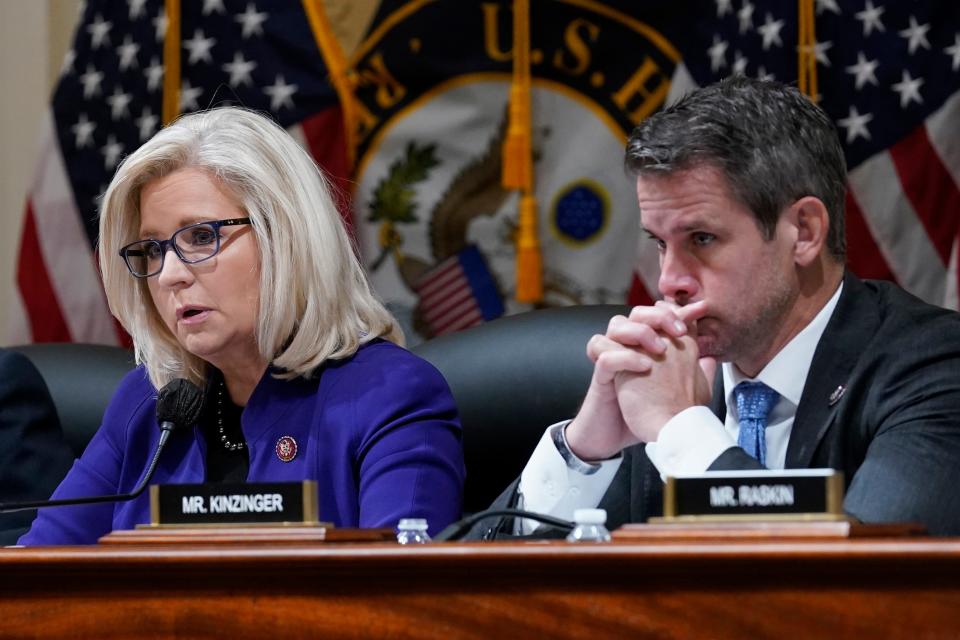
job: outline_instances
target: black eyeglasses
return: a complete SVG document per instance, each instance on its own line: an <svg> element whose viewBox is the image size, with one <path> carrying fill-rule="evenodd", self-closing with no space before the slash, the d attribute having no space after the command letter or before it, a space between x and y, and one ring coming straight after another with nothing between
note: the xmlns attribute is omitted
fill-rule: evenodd
<svg viewBox="0 0 960 640"><path fill-rule="evenodd" d="M195 264L213 258L221 249L220 227L251 224L250 218L238 218L196 223L180 228L167 240L142 240L131 243L120 249L119 254L124 260L131 274L139 278L145 278L158 274L162 270L166 253L172 247L181 261L190 264Z"/></svg>

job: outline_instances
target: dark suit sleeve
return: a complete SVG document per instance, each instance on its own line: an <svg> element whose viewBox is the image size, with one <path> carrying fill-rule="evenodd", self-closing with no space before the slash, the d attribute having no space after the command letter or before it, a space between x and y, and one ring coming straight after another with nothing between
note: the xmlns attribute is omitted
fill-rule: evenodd
<svg viewBox="0 0 960 640"><path fill-rule="evenodd" d="M25 356L12 351L0 350L0 502L47 499L69 469L73 459L72 453L64 439L52 400L40 374ZM0 514L0 545L13 544L28 527L36 515L35 511Z"/></svg>
<svg viewBox="0 0 960 640"><path fill-rule="evenodd" d="M876 372L864 405L866 409L859 422L860 436L867 444L862 464L851 479L844 504L848 513L865 522L913 521L923 523L933 535L960 535L960 375L960 321L952 314L911 333L893 345L885 366Z"/></svg>
<svg viewBox="0 0 960 640"><path fill-rule="evenodd" d="M726 450L708 467L708 471L726 471L749 470L761 470L766 468L740 447L731 447Z"/></svg>

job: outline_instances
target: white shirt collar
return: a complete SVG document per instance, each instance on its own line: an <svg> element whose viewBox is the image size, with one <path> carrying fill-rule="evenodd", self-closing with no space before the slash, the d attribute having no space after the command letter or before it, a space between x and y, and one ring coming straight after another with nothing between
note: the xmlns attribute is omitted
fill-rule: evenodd
<svg viewBox="0 0 960 640"><path fill-rule="evenodd" d="M736 403L733 397L733 390L741 381L750 380L762 382L779 393L782 399L790 402L794 413L799 404L815 350L838 302L843 286L842 281L836 292L807 326L785 345L753 380L743 375L732 362L725 362L721 364L727 408L735 407Z"/></svg>

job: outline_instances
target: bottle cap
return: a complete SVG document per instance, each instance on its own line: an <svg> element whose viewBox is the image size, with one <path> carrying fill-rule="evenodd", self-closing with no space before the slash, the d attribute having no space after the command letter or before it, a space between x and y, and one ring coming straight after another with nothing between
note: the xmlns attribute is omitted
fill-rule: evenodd
<svg viewBox="0 0 960 640"><path fill-rule="evenodd" d="M605 509L590 508L592 509L576 509L574 512L574 522L578 524L605 524L607 518L607 514Z"/></svg>
<svg viewBox="0 0 960 640"><path fill-rule="evenodd" d="M426 519L410 518L400 519L398 525L398 529L419 530L427 530L428 524Z"/></svg>

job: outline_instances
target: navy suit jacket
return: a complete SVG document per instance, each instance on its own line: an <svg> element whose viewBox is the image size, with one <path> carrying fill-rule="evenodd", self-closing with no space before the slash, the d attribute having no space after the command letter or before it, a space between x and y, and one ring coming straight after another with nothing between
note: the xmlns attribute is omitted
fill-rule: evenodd
<svg viewBox="0 0 960 640"><path fill-rule="evenodd" d="M46 499L69 469L73 459L72 452L64 439L54 405L43 379L28 358L16 352L0 349L0 502L8 502ZM0 514L0 545L13 544L28 527L35 516L35 511Z"/></svg>
<svg viewBox="0 0 960 640"><path fill-rule="evenodd" d="M846 488L844 511L863 522L919 522L936 535L960 535L960 404L960 314L924 303L889 282L863 281L848 273L836 308L816 349L789 439L786 468L831 468L843 471ZM641 445L625 449L623 462L599 506L607 510L610 529L662 514L662 480ZM710 470L738 470L762 468L740 447L731 447L712 463ZM711 408L722 421L726 412L722 376L716 377ZM516 501L516 482L494 504L501 507ZM479 535L508 529L502 521ZM836 402L835 391L842 386L843 392Z"/></svg>

